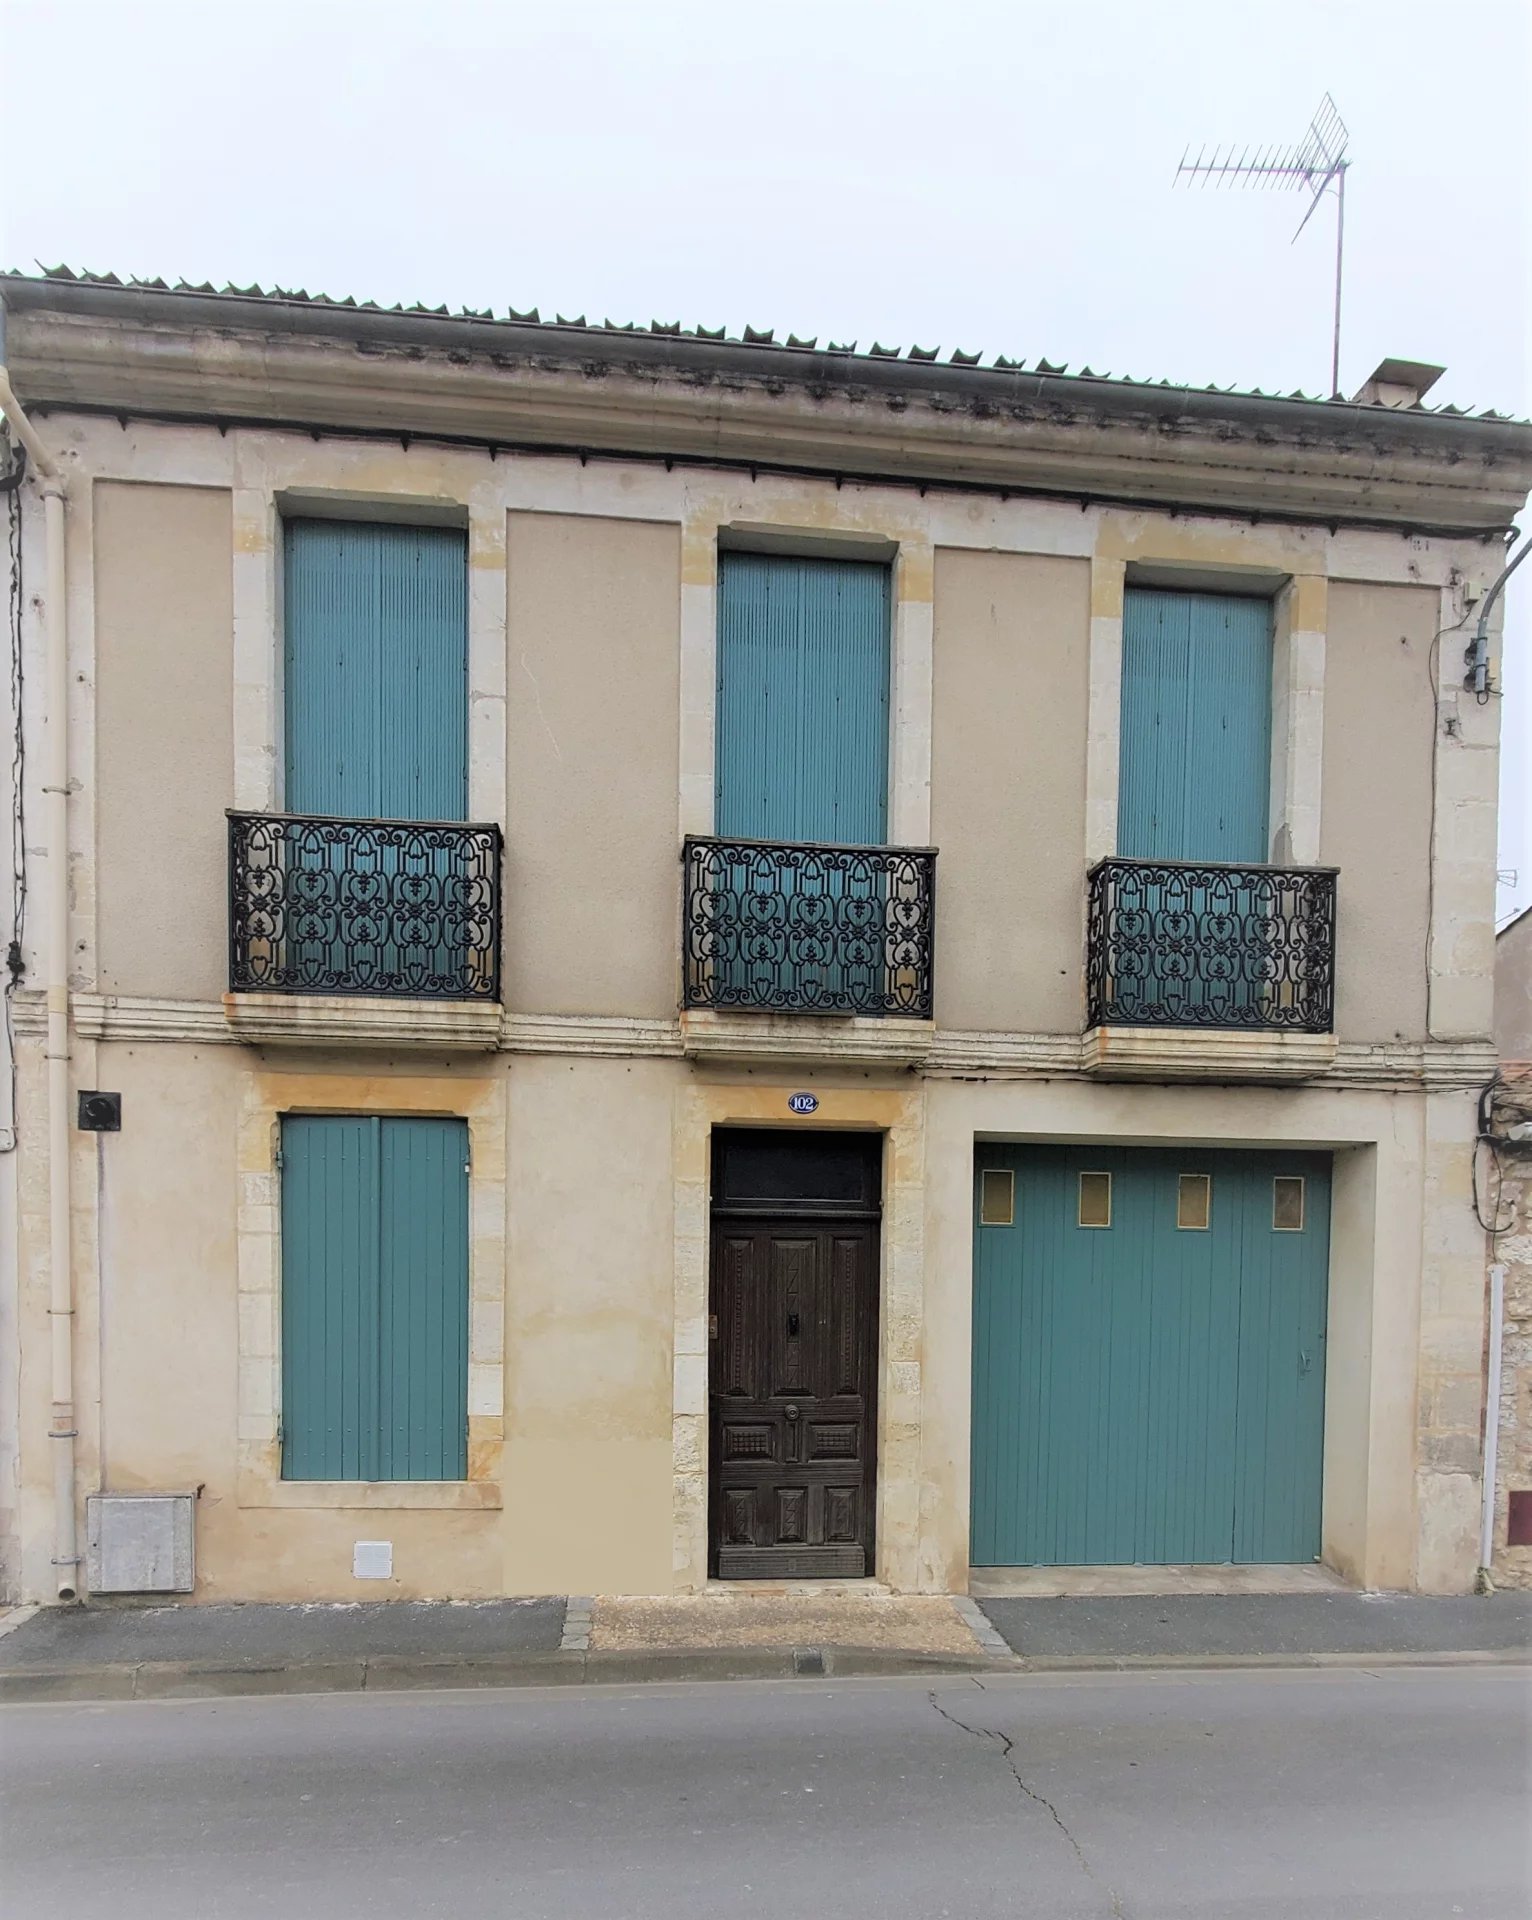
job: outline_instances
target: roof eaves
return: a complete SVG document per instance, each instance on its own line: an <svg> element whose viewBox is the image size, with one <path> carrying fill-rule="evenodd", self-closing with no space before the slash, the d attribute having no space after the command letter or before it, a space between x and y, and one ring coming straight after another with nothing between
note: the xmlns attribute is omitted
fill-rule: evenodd
<svg viewBox="0 0 1532 1920"><path fill-rule="evenodd" d="M860 352L857 342L818 344L817 337L804 338L792 333L779 342L773 328L759 329L747 324L737 337L724 328L686 327L680 323L589 322L584 315L543 320L536 306L528 311L460 308L455 313L445 305L385 306L375 301L253 284L247 287L132 277L74 269L62 264L30 275L17 269L0 269L0 281L48 282L162 294L247 300L287 306L378 314L404 314L457 321L470 325L515 325L596 334L626 333L791 352L836 354L863 361L902 361L915 367L938 361L942 348L872 346ZM954 347L945 363L952 367L1010 374L1025 373L1093 385L1206 393L1241 400L1264 400L1393 415L1404 413L1519 425L1529 424L1490 408L1476 412L1446 403L1431 408L1420 403L1404 409L1295 390L1289 394L1269 394L1260 389L1211 384L1199 389L1174 380L1117 376L1085 366L1070 374L1067 362L1053 363L1040 355L1029 370L1026 361L997 353L991 356Z"/></svg>

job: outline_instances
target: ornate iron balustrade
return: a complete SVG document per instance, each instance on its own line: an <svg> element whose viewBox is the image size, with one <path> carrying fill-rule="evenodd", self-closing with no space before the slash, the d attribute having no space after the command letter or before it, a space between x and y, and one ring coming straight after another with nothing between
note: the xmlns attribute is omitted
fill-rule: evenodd
<svg viewBox="0 0 1532 1920"><path fill-rule="evenodd" d="M1323 1034L1332 1031L1335 953L1336 869L1160 862L1112 858L1099 862L1088 874L1087 1025L1285 1029Z"/></svg>
<svg viewBox="0 0 1532 1920"><path fill-rule="evenodd" d="M935 849L848 847L689 837L682 848L685 876L683 912L684 1005L690 1008L932 1018Z"/></svg>
<svg viewBox="0 0 1532 1920"><path fill-rule="evenodd" d="M499 1000L501 939L500 827L492 824L366 820L233 812L229 813L230 989L234 992Z"/></svg>

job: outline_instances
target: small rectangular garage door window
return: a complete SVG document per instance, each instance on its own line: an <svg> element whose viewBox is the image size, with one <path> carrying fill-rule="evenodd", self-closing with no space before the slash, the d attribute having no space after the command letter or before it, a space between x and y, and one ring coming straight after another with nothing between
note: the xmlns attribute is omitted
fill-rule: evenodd
<svg viewBox="0 0 1532 1920"><path fill-rule="evenodd" d="M1107 1228L1111 1226L1112 1177L1109 1172L1080 1172L1078 1198L1078 1225L1083 1228Z"/></svg>
<svg viewBox="0 0 1532 1920"><path fill-rule="evenodd" d="M1177 1227L1182 1230L1205 1231L1210 1227L1211 1175L1194 1173L1179 1175L1177 1205Z"/></svg>
<svg viewBox="0 0 1532 1920"><path fill-rule="evenodd" d="M1273 1212L1272 1225L1274 1231L1302 1231L1305 1223L1305 1183L1303 1177L1276 1177L1273 1181Z"/></svg>
<svg viewBox="0 0 1532 1920"><path fill-rule="evenodd" d="M1011 1226L1014 1221L1014 1172L1009 1169L983 1169L981 1173L980 1200L980 1224L984 1226Z"/></svg>

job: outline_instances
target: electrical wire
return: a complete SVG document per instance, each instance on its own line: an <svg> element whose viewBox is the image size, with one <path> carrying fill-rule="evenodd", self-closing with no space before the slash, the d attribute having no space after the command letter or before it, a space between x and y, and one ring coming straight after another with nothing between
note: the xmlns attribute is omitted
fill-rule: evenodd
<svg viewBox="0 0 1532 1920"><path fill-rule="evenodd" d="M1425 868L1427 885L1426 942L1422 957L1425 979L1425 1015L1429 1025L1431 981L1430 945L1432 927L1434 923L1435 861L1435 831L1437 820L1437 735L1442 724L1437 674L1440 644L1443 637L1462 630L1472 615L1473 606L1468 604L1458 622L1438 628L1432 639L1427 652L1426 670L1432 717L1429 761L1430 773L1430 804ZM1450 735L1456 723L1449 720L1447 724Z"/></svg>
<svg viewBox="0 0 1532 1920"><path fill-rule="evenodd" d="M1502 1219L1504 1204L1504 1168L1499 1141L1493 1133L1493 1105L1495 1093L1503 1083L1498 1073L1482 1089L1479 1096L1476 1135L1471 1173L1475 1219L1490 1240L1490 1257L1493 1261L1495 1240L1516 1226L1517 1208L1514 1200L1510 1205L1509 1218ZM1490 1218L1486 1219L1481 1193L1480 1170L1485 1149L1488 1153L1493 1182L1493 1197L1489 1208Z"/></svg>

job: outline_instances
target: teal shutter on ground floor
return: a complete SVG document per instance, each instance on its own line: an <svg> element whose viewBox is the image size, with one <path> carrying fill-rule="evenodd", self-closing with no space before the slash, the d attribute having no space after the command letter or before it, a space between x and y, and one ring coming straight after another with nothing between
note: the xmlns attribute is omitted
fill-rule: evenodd
<svg viewBox="0 0 1532 1920"><path fill-rule="evenodd" d="M282 1477L301 1480L451 1480L465 1478L468 1290L467 1126L459 1119L296 1115L282 1121Z"/></svg>
<svg viewBox="0 0 1532 1920"><path fill-rule="evenodd" d="M977 1565L1174 1564L1311 1561L1319 1556L1330 1168L1326 1156L1223 1151L1020 1147L981 1147L977 1168L1009 1170L1015 1179L1012 1224L982 1225L975 1207L971 1560ZM1207 1230L1178 1226L1180 1176L1200 1174L1211 1180ZM1110 1225L1080 1226L1080 1173L1111 1175ZM1274 1179L1303 1180L1303 1226L1290 1232L1274 1226Z"/></svg>

